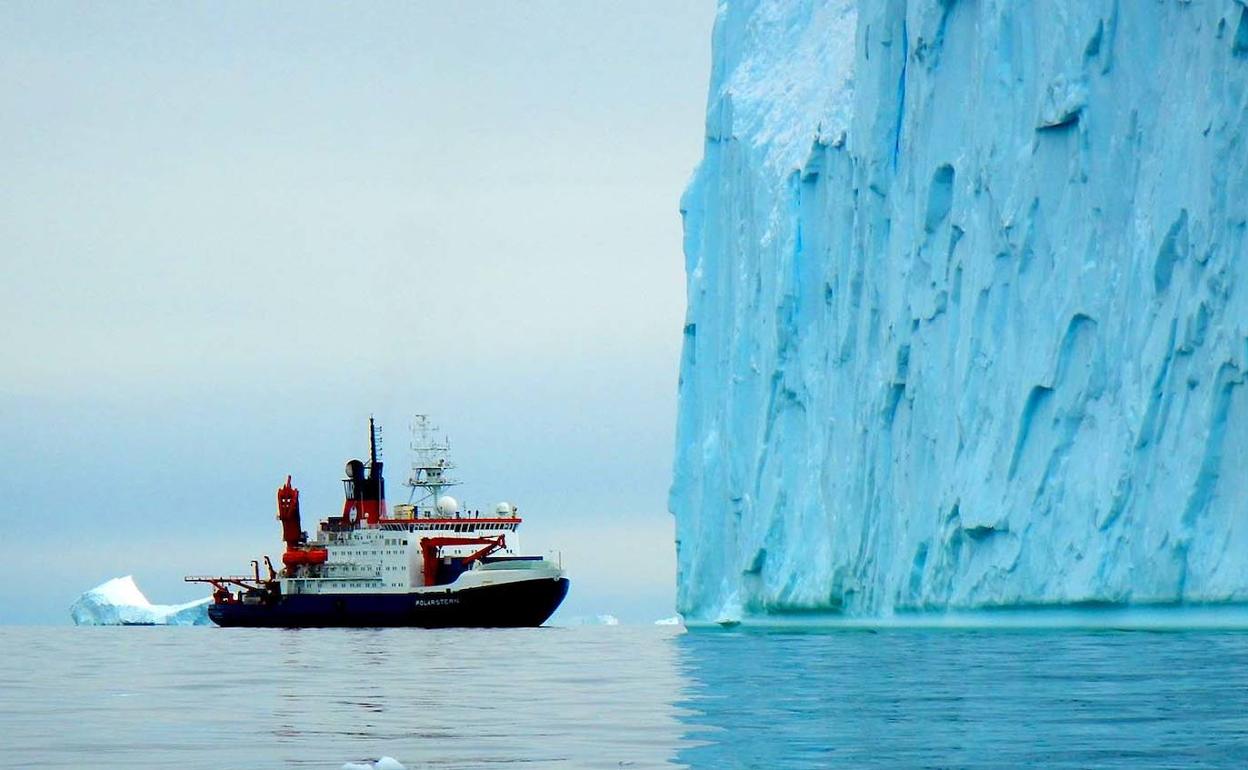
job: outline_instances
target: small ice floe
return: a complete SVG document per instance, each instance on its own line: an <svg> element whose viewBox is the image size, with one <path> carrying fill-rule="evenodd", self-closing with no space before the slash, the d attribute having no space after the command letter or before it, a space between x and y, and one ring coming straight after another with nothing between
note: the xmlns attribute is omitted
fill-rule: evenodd
<svg viewBox="0 0 1248 770"><path fill-rule="evenodd" d="M383 756L374 762L354 763L347 763L342 766L342 770L406 770L405 766L395 759L388 756Z"/></svg>
<svg viewBox="0 0 1248 770"><path fill-rule="evenodd" d="M75 625L207 625L211 623L207 614L207 608L211 601L210 597L184 604L170 605L153 605L137 586L132 576L127 575L106 582L82 594L70 607L70 613Z"/></svg>
<svg viewBox="0 0 1248 770"><path fill-rule="evenodd" d="M619 620L613 615L604 613L595 615L571 617L562 624L564 625L571 626L615 626L619 625Z"/></svg>
<svg viewBox="0 0 1248 770"><path fill-rule="evenodd" d="M661 626L678 626L683 624L683 621L680 615L675 615L673 616L664 618L654 621L654 625Z"/></svg>

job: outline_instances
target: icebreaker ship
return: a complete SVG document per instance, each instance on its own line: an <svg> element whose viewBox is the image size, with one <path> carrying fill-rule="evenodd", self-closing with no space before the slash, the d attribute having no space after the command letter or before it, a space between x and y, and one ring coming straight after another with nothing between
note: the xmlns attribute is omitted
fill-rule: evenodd
<svg viewBox="0 0 1248 770"><path fill-rule="evenodd" d="M678 609L690 622L815 613L873 617L910 612L1041 606L1229 603L1248 599L1248 453L1248 270L1248 7L1242 1L1006 0L723 0L715 23L704 157L682 200L688 292L671 508L678 524Z"/></svg>

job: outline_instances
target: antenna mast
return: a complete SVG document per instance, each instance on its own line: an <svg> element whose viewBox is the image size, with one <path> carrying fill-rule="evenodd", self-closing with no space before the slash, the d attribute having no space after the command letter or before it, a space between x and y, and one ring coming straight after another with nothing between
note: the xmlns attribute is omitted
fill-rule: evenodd
<svg viewBox="0 0 1248 770"><path fill-rule="evenodd" d="M437 503L445 488L458 485L459 481L447 474L457 466L449 459L450 443L444 434L440 442L434 436L438 429L429 420L427 415L416 415L411 422L412 441L410 446L413 458L410 477L404 484L410 488L409 503L415 504L415 516L432 515L436 512Z"/></svg>

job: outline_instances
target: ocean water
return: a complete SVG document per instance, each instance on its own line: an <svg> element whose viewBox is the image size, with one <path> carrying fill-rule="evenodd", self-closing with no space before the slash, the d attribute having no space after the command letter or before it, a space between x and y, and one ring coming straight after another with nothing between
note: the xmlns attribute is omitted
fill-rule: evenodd
<svg viewBox="0 0 1248 770"><path fill-rule="evenodd" d="M258 630L203 628L0 628L0 768L331 768L390 755L410 768L606 768L629 767L757 768L1248 767L1248 633L1228 631L1127 632L1072 630L847 629L819 632L684 632L679 628L620 626L510 630Z"/></svg>

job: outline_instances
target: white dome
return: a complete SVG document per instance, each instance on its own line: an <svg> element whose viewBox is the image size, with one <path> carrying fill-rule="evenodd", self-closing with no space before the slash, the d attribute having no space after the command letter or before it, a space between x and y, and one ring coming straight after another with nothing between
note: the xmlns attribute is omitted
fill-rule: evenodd
<svg viewBox="0 0 1248 770"><path fill-rule="evenodd" d="M437 500L436 506L439 513L444 516L449 516L459 512L459 504L456 499L448 495L444 495Z"/></svg>
<svg viewBox="0 0 1248 770"><path fill-rule="evenodd" d="M511 516L513 513L513 506L508 502L505 501L497 503L496 510L497 515L504 517Z"/></svg>

